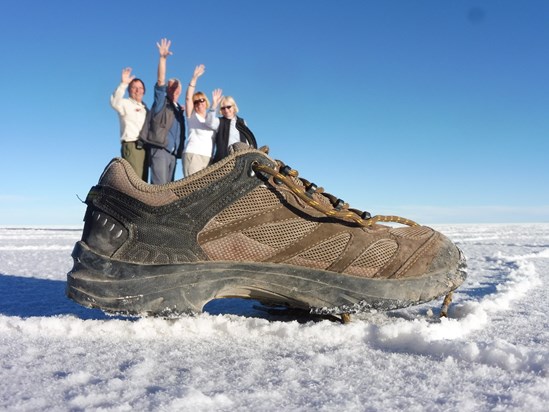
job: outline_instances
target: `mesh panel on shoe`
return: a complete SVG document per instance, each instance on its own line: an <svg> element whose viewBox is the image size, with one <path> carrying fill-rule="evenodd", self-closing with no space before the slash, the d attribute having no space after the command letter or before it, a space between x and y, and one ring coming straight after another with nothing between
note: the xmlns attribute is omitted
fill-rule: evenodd
<svg viewBox="0 0 549 412"><path fill-rule="evenodd" d="M286 263L295 265L326 269L336 261L344 250L348 243L351 236L349 233L343 233L339 235L324 241L286 261Z"/></svg>
<svg viewBox="0 0 549 412"><path fill-rule="evenodd" d="M211 260L239 261L262 261L273 255L277 251L269 246L253 240L240 233L235 233L225 237L208 242L202 245L202 248Z"/></svg>
<svg viewBox="0 0 549 412"><path fill-rule="evenodd" d="M263 186L259 186L246 195L239 199L221 212L213 219L208 224L205 228L206 231L249 215L250 213L254 213L263 210L275 207L280 205L280 201L274 193Z"/></svg>
<svg viewBox="0 0 549 412"><path fill-rule="evenodd" d="M431 235L434 231L430 228L425 226L415 226L411 227L403 227L395 228L391 229L390 233L397 236L412 239L417 239Z"/></svg>
<svg viewBox="0 0 549 412"><path fill-rule="evenodd" d="M310 222L300 218L297 218L263 225L248 229L242 232L247 236L256 241L272 247L276 249L282 249L293 243L315 228L319 224L315 222Z"/></svg>
<svg viewBox="0 0 549 412"><path fill-rule="evenodd" d="M372 277L392 259L398 249L398 245L394 240L388 239L381 239L369 246L350 266L345 269L344 273L368 277Z"/></svg>
<svg viewBox="0 0 549 412"><path fill-rule="evenodd" d="M180 198L187 196L198 190L199 190L214 182L219 180L230 173L235 168L235 159L232 160L218 168L213 170L210 168L204 169L191 176L185 180L186 185L179 185L170 189Z"/></svg>

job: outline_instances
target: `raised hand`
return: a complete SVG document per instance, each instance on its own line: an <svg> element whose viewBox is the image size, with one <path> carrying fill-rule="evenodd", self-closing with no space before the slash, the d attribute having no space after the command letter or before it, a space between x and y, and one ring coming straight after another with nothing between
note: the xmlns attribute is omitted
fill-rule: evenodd
<svg viewBox="0 0 549 412"><path fill-rule="evenodd" d="M173 54L169 49L171 45L171 41L165 38L162 38L159 44L157 41L157 46L159 50L160 57L164 57L165 58L168 56Z"/></svg>
<svg viewBox="0 0 549 412"><path fill-rule="evenodd" d="M122 74L121 79L122 83L127 84L128 84L136 77L131 75L132 70L133 69L129 67L122 69Z"/></svg>
<svg viewBox="0 0 549 412"><path fill-rule="evenodd" d="M195 79L201 76L205 73L205 68L204 64L199 64L201 65L196 66L193 74L193 78L195 78Z"/></svg>
<svg viewBox="0 0 549 412"><path fill-rule="evenodd" d="M218 105L222 97L222 89L219 88L212 91L212 107L213 109L217 108Z"/></svg>

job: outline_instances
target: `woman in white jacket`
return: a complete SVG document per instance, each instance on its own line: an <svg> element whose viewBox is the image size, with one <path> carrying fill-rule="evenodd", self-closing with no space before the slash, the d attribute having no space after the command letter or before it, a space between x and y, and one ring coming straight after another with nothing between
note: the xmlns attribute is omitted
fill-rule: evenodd
<svg viewBox="0 0 549 412"><path fill-rule="evenodd" d="M146 156L146 151L140 145L138 141L138 137L146 118L147 112L147 108L143 101L143 97L145 93L145 85L141 80L131 75L132 68L124 68L122 71L121 82L110 98L111 105L118 113L120 125L121 156L129 162L139 177L141 177L146 182L148 178L148 164ZM123 98L127 89L129 98Z"/></svg>

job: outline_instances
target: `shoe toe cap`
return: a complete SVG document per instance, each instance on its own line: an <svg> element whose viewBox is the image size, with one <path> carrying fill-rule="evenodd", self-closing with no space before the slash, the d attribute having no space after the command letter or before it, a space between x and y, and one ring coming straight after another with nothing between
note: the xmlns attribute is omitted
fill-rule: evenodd
<svg viewBox="0 0 549 412"><path fill-rule="evenodd" d="M458 247L458 246L445 236L437 232L437 249L428 267L427 273L445 273L452 289L457 287L466 279L466 260L464 254Z"/></svg>

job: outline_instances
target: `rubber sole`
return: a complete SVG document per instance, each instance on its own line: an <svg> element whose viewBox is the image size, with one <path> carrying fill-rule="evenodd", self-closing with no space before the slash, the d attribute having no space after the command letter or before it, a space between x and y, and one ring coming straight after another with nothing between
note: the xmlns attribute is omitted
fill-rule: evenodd
<svg viewBox="0 0 549 412"><path fill-rule="evenodd" d="M251 298L267 304L278 304L308 310L312 313L335 315L360 312L372 309L391 310L430 301L448 293L458 287L466 277L464 257L454 271L430 273L420 278L406 279L367 279L326 271L281 264L263 263L208 262L161 265L143 265L113 260L94 252L83 242L77 242L73 250L74 266L67 276L67 296L83 306L101 309L106 312L119 314L161 316L178 316L185 314L202 312L204 305L214 299L230 297Z"/></svg>

